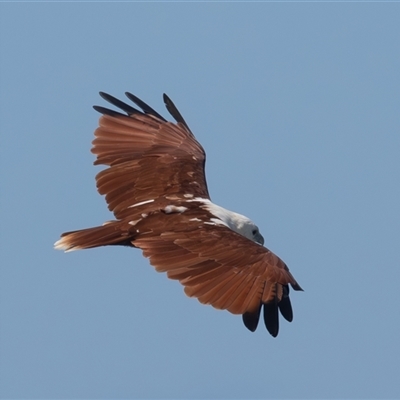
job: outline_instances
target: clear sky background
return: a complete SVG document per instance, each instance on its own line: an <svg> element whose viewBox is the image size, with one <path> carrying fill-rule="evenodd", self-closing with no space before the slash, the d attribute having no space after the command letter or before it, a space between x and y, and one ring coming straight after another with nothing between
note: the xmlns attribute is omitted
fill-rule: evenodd
<svg viewBox="0 0 400 400"><path fill-rule="evenodd" d="M8 398L400 398L400 114L400 5L395 3L60 3L1 3L0 8L1 59L0 74L1 187L0 396ZM305 291L292 293L294 322L282 322L279 336L274 340L261 324L254 334L245 329L239 316L211 308L186 297L179 283L155 272L138 249L103 248L65 254L52 249L61 232L98 225L113 217L96 190L94 176L101 168L92 166L91 142L99 117L91 105L107 105L97 94L101 90L122 98L125 91L133 92L167 117L162 100L163 91L172 98L207 152L207 179L213 202L251 217L259 226L268 247L284 260Z"/></svg>

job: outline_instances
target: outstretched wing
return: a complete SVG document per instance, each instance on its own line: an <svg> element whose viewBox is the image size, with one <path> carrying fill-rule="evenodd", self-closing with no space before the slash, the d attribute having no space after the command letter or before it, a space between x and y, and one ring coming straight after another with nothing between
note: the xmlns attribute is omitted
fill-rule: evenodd
<svg viewBox="0 0 400 400"><path fill-rule="evenodd" d="M166 214L161 212L147 217L135 225L136 237L132 242L134 246L142 249L144 256L148 257L152 265L160 272L166 272L169 278L179 280L185 287L185 291L188 296L195 297L203 304L209 304L218 309L225 309L235 314L243 314L243 322L253 332L257 327L262 306L264 306L264 321L269 332L274 336L279 333L278 309L286 320L291 321L293 316L289 295L289 284L296 290L302 290L283 261L269 250L236 233L223 225L211 222L208 216L199 214L196 210Z"/></svg>
<svg viewBox="0 0 400 400"><path fill-rule="evenodd" d="M125 112L125 114L98 106L93 106L97 111L103 114L99 121L99 126L96 130L92 151L97 157L94 165L103 164L109 166L96 176L97 187L100 194L105 195L108 207L119 220L127 216L133 211L129 207L156 199L162 196L190 194L196 197L209 198L204 169L205 163L205 153L202 147L197 141L179 112L169 98L164 94L164 100L167 108L178 123L168 122L152 108L132 94L126 93L127 97L143 110L141 111L107 94L100 92L101 97Z"/></svg>

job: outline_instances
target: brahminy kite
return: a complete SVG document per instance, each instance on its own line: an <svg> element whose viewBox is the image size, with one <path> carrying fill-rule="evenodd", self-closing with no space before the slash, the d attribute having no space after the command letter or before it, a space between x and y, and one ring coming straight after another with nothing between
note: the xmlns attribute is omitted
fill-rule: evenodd
<svg viewBox="0 0 400 400"><path fill-rule="evenodd" d="M111 245L121 245L139 248L158 272L166 272L169 278L179 280L188 296L195 297L202 303L237 314L242 314L244 324L251 332L256 330L262 308L265 325L270 334L276 338L279 328L279 311L287 321L292 321L293 315L289 294L289 284L295 290L302 290L282 260L264 246L264 240L257 227L249 218L214 204L210 199L205 176L205 152L176 107L167 95L163 96L166 107L177 123L170 122L141 100L130 93L125 94L141 111L101 91L100 96L126 114L99 106L93 108L101 114L92 149L97 158L94 165L102 164L108 167L96 175L98 193L105 196L109 210L113 212L116 219L97 227L63 233L54 248L69 251Z"/></svg>

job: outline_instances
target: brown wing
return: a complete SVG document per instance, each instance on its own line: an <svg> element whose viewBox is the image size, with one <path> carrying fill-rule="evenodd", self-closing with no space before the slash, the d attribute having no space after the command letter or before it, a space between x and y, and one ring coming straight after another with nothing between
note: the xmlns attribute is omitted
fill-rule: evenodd
<svg viewBox="0 0 400 400"><path fill-rule="evenodd" d="M218 309L225 309L235 314L243 314L243 322L253 332L257 326L261 309L264 304L264 319L267 329L275 337L279 330L278 309L287 320L292 321L292 310L289 298L289 283L296 291L301 289L282 260L266 248L253 242L222 225L206 222L207 216L200 216L195 212L185 211L184 213L168 214L159 213L153 217L149 216L135 226L138 234L131 244L142 249L144 256L148 257L152 265L160 272L166 272L169 278L179 280L185 287L185 291L188 296L195 297L203 304L209 304Z"/></svg>
<svg viewBox="0 0 400 400"><path fill-rule="evenodd" d="M178 123L168 122L144 102L131 94L127 93L129 98L142 108L142 112L105 93L100 93L102 97L127 113L127 115L98 106L93 107L104 115L99 119L99 126L96 130L92 151L97 157L95 165L102 164L110 166L96 176L97 186L99 193L106 196L106 200L110 209L118 219L124 218L132 213L130 206L150 200L155 200L162 196L175 194L190 194L196 197L209 198L204 170L205 160L205 153L202 147L197 141L180 114L169 98L164 95L164 100L168 109Z"/></svg>

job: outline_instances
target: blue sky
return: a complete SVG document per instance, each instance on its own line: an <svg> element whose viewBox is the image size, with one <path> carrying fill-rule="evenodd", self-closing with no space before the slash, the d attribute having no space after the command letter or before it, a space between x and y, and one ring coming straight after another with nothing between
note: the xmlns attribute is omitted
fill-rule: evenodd
<svg viewBox="0 0 400 400"><path fill-rule="evenodd" d="M1 244L0 359L1 397L10 398L400 398L400 312L400 257L399 249L400 227L400 49L399 4L391 3L15 3L0 4ZM184 295L181 285L155 272L138 250L123 248L102 248L66 254L52 249L61 232L98 225L112 218L102 197L96 192L94 176L101 169L92 166L91 142L99 116L91 106L106 104L97 94L101 90L122 98L125 91L133 92L167 117L161 93L169 94L207 152L207 179L213 202L251 217L259 225L267 246L283 259L306 292L293 292L294 322L282 322L279 336L274 340L261 325L253 335L243 325L240 317L202 305Z"/></svg>

